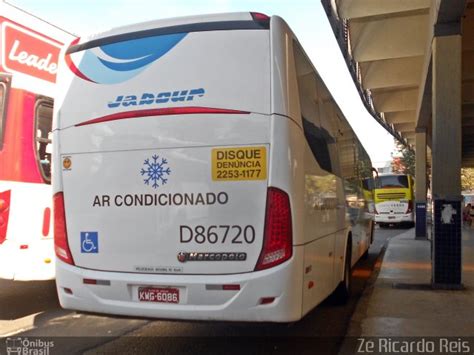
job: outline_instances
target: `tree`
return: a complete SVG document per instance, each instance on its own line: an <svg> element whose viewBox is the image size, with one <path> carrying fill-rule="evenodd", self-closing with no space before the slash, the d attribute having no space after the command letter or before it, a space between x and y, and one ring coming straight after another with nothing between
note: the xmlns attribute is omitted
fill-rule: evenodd
<svg viewBox="0 0 474 355"><path fill-rule="evenodd" d="M473 191L474 189L474 168L462 168L461 171L461 177L462 191Z"/></svg>
<svg viewBox="0 0 474 355"><path fill-rule="evenodd" d="M409 174L415 177L415 152L402 144L395 139L395 152L392 156L392 171L395 173L405 174Z"/></svg>

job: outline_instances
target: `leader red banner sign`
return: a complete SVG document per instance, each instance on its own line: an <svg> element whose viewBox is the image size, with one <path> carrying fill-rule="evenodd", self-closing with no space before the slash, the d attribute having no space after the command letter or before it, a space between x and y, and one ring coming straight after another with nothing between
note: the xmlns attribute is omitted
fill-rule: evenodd
<svg viewBox="0 0 474 355"><path fill-rule="evenodd" d="M59 56L62 45L61 44L41 35L11 23L4 22L2 26L2 62L5 69L9 71L21 73L54 83L56 80Z"/></svg>

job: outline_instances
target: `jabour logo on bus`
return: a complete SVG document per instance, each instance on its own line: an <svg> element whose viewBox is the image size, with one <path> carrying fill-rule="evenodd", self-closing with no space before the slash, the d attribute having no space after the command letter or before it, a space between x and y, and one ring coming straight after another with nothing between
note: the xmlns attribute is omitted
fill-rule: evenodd
<svg viewBox="0 0 474 355"><path fill-rule="evenodd" d="M59 56L62 44L58 42L26 29L11 23L5 22L2 25L2 36L1 40L2 44L2 63L6 70L10 72L25 74L40 79L54 83L56 80Z"/></svg>
<svg viewBox="0 0 474 355"><path fill-rule="evenodd" d="M140 95L120 95L115 98L114 101L109 101L107 105L110 108L137 106L157 104L162 104L170 102L182 102L193 101L195 97L203 97L205 94L205 88L198 88L196 89L192 89L168 91L157 93L157 94L145 92Z"/></svg>

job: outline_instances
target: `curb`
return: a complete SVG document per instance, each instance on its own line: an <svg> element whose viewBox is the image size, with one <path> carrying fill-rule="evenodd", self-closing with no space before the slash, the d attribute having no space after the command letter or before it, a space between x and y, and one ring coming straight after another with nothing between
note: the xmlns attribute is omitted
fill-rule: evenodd
<svg viewBox="0 0 474 355"><path fill-rule="evenodd" d="M373 270L371 276L367 279L365 288L360 297L353 314L352 315L343 341L339 349L338 355L352 354L354 351L354 338L361 336L361 319L366 318L364 317L357 316L361 314L365 315L368 307L367 304L374 290L376 282L378 278L386 251L390 242L393 237L389 237L382 246L378 255L375 261Z"/></svg>

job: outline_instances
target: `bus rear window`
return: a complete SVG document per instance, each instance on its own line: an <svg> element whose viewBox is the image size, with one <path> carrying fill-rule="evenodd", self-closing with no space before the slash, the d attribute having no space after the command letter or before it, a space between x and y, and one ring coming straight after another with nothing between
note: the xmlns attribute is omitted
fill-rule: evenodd
<svg viewBox="0 0 474 355"><path fill-rule="evenodd" d="M387 176L381 176L376 179L376 188L407 188L409 187L408 176L404 175L391 175Z"/></svg>
<svg viewBox="0 0 474 355"><path fill-rule="evenodd" d="M35 136L37 158L39 169L45 182L50 184L51 180L51 158L52 142L51 138L52 134L52 121L53 101L50 99L42 98L37 101L35 115L35 126L36 138Z"/></svg>

